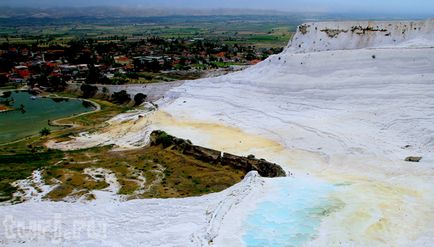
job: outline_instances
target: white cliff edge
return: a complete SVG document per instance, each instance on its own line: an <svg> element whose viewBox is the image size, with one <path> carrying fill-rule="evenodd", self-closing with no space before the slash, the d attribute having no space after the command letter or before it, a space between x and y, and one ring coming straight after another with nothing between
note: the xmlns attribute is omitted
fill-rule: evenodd
<svg viewBox="0 0 434 247"><path fill-rule="evenodd" d="M285 50L297 53L337 50L344 50L390 46L413 46L434 47L434 19L423 21L405 21L387 22L383 21L331 22L306 23L299 26L296 34Z"/></svg>

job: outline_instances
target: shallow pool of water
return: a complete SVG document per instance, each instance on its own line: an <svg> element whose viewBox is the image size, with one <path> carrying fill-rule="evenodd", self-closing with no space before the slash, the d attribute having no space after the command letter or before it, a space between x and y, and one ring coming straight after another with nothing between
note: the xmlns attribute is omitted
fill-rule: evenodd
<svg viewBox="0 0 434 247"><path fill-rule="evenodd" d="M0 97L0 101L4 101L9 99L13 99L11 106L16 109L20 109L23 106L22 110L18 110L0 113L0 143L3 143L20 139L32 135L36 134L43 128L48 127L48 120L53 120L93 110L93 106L89 106L88 104L83 104L83 101L76 99L62 99L40 98L39 97L32 99L32 95L27 92L22 91L20 92L12 92L9 97Z"/></svg>
<svg viewBox="0 0 434 247"><path fill-rule="evenodd" d="M325 182L310 178L291 178L279 178L270 180L271 188L266 197L258 203L255 210L249 214L244 225L245 233L243 236L243 240L246 246L251 247L278 247L299 246L315 238L319 226L322 218L329 214L336 207L336 203L330 199L330 193L334 191L335 187Z"/></svg>

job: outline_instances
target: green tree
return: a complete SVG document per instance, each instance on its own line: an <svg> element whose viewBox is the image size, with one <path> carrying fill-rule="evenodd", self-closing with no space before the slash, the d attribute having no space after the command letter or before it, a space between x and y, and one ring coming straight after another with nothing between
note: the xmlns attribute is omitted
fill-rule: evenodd
<svg viewBox="0 0 434 247"><path fill-rule="evenodd" d="M152 59L152 61L147 63L146 66L150 71L155 72L159 72L161 70L161 66L158 60L154 59Z"/></svg>
<svg viewBox="0 0 434 247"><path fill-rule="evenodd" d="M88 73L85 82L88 84L94 84L98 83L98 82L100 78L100 73L99 69L94 66L93 64L89 64L88 67Z"/></svg>
<svg viewBox="0 0 434 247"><path fill-rule="evenodd" d="M134 98L135 106L141 105L144 101L145 103L145 101L147 97L148 96L142 93L139 93L135 95Z"/></svg>
<svg viewBox="0 0 434 247"><path fill-rule="evenodd" d="M105 76L104 76L100 79L99 83L102 84L113 84L113 81L107 77Z"/></svg>
<svg viewBox="0 0 434 247"><path fill-rule="evenodd" d="M122 90L118 92L114 92L111 97L112 102L119 104L123 104L127 103L131 101L131 97L130 96L125 90Z"/></svg>
<svg viewBox="0 0 434 247"><path fill-rule="evenodd" d="M256 54L252 51L248 51L248 52L245 57L246 59L246 60L250 61L256 59L257 59Z"/></svg>
<svg viewBox="0 0 434 247"><path fill-rule="evenodd" d="M80 88L83 94L83 97L85 98L89 98L94 97L98 90L98 87L92 85L86 84L82 84Z"/></svg>
<svg viewBox="0 0 434 247"><path fill-rule="evenodd" d="M41 136L47 136L51 134L51 130L48 128L45 127L41 129L39 133L40 133Z"/></svg>

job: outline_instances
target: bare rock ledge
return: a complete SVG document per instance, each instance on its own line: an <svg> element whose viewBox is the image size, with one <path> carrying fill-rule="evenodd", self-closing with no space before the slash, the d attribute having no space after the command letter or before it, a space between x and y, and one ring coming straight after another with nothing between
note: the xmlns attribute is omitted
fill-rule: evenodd
<svg viewBox="0 0 434 247"><path fill-rule="evenodd" d="M156 146L161 145L165 148L170 148L178 151L184 154L195 158L199 160L213 164L233 167L233 168L242 170L246 173L254 170L264 177L284 177L286 174L282 167L274 163L269 162L263 159L258 159L251 155L244 157L222 152L220 151L203 147L194 145L188 140L186 140L169 135L163 131L156 130L151 133L150 138L152 146Z"/></svg>

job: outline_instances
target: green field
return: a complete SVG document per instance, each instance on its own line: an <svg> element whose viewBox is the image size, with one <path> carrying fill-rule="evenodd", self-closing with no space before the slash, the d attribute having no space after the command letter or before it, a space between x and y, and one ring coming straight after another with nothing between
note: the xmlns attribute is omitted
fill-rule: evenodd
<svg viewBox="0 0 434 247"><path fill-rule="evenodd" d="M235 17L231 16L204 16L202 17L172 17L126 18L113 20L107 19L90 19L82 20L78 18L64 19L23 19L15 21L11 19L0 20L0 43L32 44L36 43L41 46L54 44L63 45L73 39L80 38L93 38L100 42L121 41L136 41L154 36L165 38L200 38L218 40L225 42L254 45L271 48L282 47L287 43L300 21L286 17L248 16Z"/></svg>

